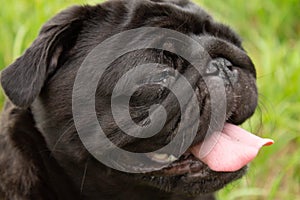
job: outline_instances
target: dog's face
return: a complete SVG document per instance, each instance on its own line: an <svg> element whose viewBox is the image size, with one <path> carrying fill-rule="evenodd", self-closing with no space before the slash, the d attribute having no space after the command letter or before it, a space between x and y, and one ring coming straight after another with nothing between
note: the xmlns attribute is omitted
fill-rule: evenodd
<svg viewBox="0 0 300 200"><path fill-rule="evenodd" d="M100 187L102 178L108 176L112 179L125 179L133 184L141 184L160 189L166 192L172 192L195 195L213 192L221 188L226 184L242 176L245 172L246 166L242 165L238 167L213 161L218 155L210 156L200 159L197 153L198 147L204 140L211 119L212 101L208 90L207 83L214 84L216 80L222 80L226 94L226 111L223 125L234 127L242 123L253 114L257 103L256 76L254 67L250 59L242 48L240 40L234 32L226 26L215 22L209 15L196 5L186 0L154 0L132 1L115 0L96 6L74 7L62 12L45 24L38 37L24 55L2 73L2 85L7 95L15 105L26 108L30 107L37 126L44 137L54 157L80 188L81 181L80 176L88 163L86 178L92 187ZM74 123L72 113L72 92L75 79L78 70L88 53L99 44L109 37L123 31L143 27L157 27L175 30L192 38L202 46L208 53L206 65L202 66L203 74L199 74L187 60L173 53L156 49L138 50L126 54L116 59L105 72L98 84L95 106L98 119L106 135L117 146L132 152L145 153L147 158L157 162L162 163L169 159L171 155L159 154L146 154L168 144L176 134L177 129L181 122L182 115L179 104L174 94L167 89L161 86L165 80L176 77L176 71L185 76L194 90L198 100L198 104L190 103L184 107L184 112L191 112L196 105L201 111L199 117L194 123L198 123L198 128L196 136L185 154L166 167L146 173L134 174L119 172L103 165L91 156L80 141ZM114 86L124 73L139 65L149 63L160 63L160 66L152 65L153 69L143 80L154 80L157 84L142 84L131 97L129 103L131 119L121 119L125 122L131 120L140 125L149 119L149 108L155 104L163 104L168 114L167 122L159 133L151 138L143 139L134 138L123 133L114 121L111 109L111 96ZM223 146L221 150L213 151L220 156L227 157L229 146ZM174 50L181 48L166 40L165 45ZM192 130L186 127L185 132L187 137Z"/></svg>

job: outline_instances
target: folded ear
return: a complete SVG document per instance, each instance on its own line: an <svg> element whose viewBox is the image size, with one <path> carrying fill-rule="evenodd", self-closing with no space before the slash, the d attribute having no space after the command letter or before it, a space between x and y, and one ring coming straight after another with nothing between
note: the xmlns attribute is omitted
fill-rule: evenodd
<svg viewBox="0 0 300 200"><path fill-rule="evenodd" d="M79 31L80 31L84 15L84 7L74 6L58 14L44 25L41 30L38 37L36 39L23 55L7 68L1 72L1 83L5 93L8 97L16 106L23 107L28 107L35 99L39 94L47 77L59 67L62 56L70 50L75 44Z"/></svg>

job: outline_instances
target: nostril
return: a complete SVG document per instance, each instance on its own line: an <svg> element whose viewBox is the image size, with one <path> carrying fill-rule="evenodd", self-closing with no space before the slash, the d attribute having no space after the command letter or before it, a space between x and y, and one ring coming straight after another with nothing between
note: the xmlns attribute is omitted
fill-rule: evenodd
<svg viewBox="0 0 300 200"><path fill-rule="evenodd" d="M229 71L227 70L233 71L233 64L231 62L224 58L216 58L210 61L206 70L207 75L216 75L217 72L222 71Z"/></svg>
<svg viewBox="0 0 300 200"><path fill-rule="evenodd" d="M233 71L233 66L231 62L225 59L224 60L224 66L225 66L231 71Z"/></svg>
<svg viewBox="0 0 300 200"><path fill-rule="evenodd" d="M215 61L218 62L220 67L226 68L230 70L231 72L233 69L233 64L228 60L224 58L217 58L213 60L217 60Z"/></svg>
<svg viewBox="0 0 300 200"><path fill-rule="evenodd" d="M226 59L224 58L219 58L221 57L211 60L209 63L206 70L206 75L209 76L217 76L223 79L226 84L230 84L232 85L236 82L238 77L238 73L237 70L235 70L232 63Z"/></svg>
<svg viewBox="0 0 300 200"><path fill-rule="evenodd" d="M226 67L231 71L233 71L233 66L231 65Z"/></svg>

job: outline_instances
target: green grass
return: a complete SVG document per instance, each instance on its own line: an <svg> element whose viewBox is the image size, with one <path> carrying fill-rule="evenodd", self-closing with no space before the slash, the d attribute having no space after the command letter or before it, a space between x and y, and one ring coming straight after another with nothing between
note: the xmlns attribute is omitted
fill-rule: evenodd
<svg viewBox="0 0 300 200"><path fill-rule="evenodd" d="M265 147L251 165L249 172L244 178L231 184L219 193L219 199L226 200L289 200L300 199L300 88L300 39L300 4L298 0L270 0L266 1L256 0L247 1L227 0L199 0L198 2L209 10L219 20L233 27L243 38L245 47L256 65L258 73L258 84L260 95L260 107L254 116L243 126L262 136L274 138L276 144L270 147ZM20 0L16 1L10 1L0 7L0 37L1 41L0 50L0 68L7 66L24 51L36 36L41 25L58 11L75 2L80 3L87 3L87 1L77 0L54 0L50 1L42 0ZM2 103L4 98L2 93L0 101Z"/></svg>

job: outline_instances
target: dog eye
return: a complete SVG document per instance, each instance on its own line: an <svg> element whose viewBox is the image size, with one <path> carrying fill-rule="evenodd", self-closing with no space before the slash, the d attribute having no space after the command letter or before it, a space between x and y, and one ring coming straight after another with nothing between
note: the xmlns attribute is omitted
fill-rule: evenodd
<svg viewBox="0 0 300 200"><path fill-rule="evenodd" d="M168 68L163 70L159 73L151 74L143 79L142 82L144 84L167 84L170 80L175 78L175 71L172 69L170 68Z"/></svg>

